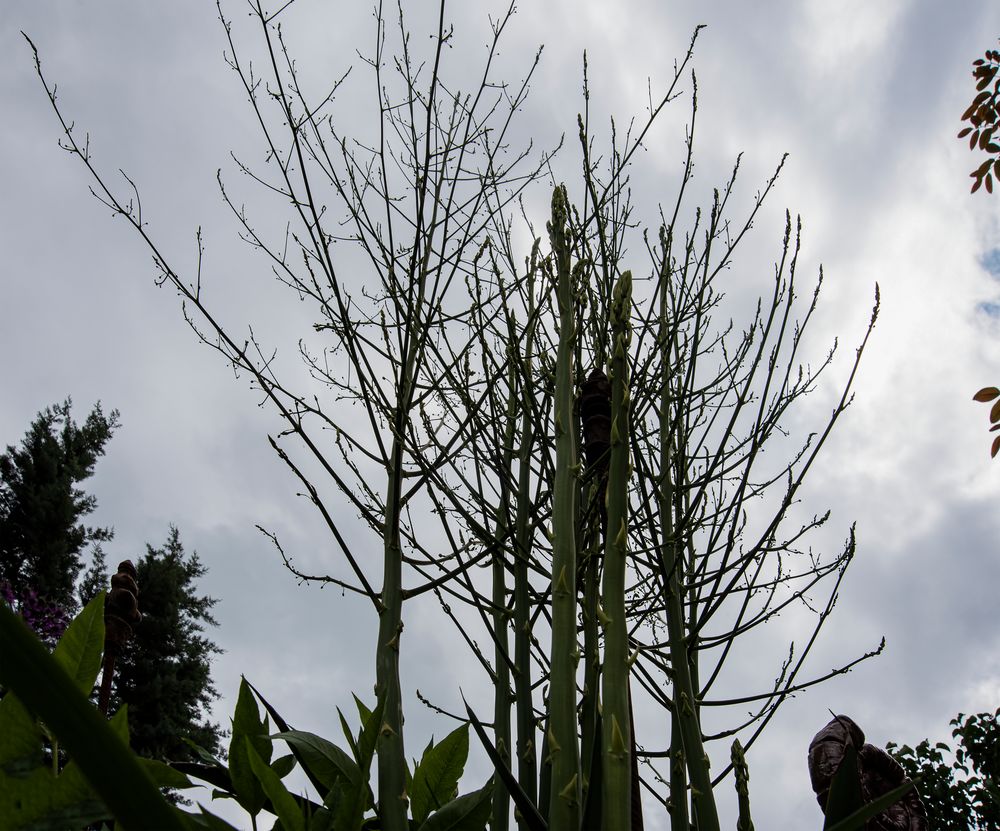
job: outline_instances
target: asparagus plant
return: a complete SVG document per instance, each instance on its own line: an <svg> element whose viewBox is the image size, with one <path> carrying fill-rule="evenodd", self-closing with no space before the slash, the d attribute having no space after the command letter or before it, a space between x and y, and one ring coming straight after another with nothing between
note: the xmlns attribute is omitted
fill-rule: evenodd
<svg viewBox="0 0 1000 831"><path fill-rule="evenodd" d="M577 642L576 543L576 505L579 465L573 421L575 384L573 358L577 328L574 312L575 303L573 273L567 224L569 207L565 188L560 186L553 191L551 220L548 227L553 254L552 258L559 317L559 331L553 411L553 431L556 447L556 463L553 487L551 592L552 618L549 700L548 757L544 762L551 765L551 791L548 812L549 825L552 831L578 831L582 789L576 709L576 672L579 655Z"/></svg>
<svg viewBox="0 0 1000 831"><path fill-rule="evenodd" d="M802 564L801 538L827 521L823 514L787 531L788 509L835 421L848 405L856 362L833 415L776 471L760 465L764 444L781 433L789 407L813 389L823 368L802 371L799 350L817 295L796 324L795 241L788 224L772 290L741 330L712 323L727 310L718 284L778 175L768 181L741 223L726 216L737 173L684 228L697 102L693 94L684 167L672 210L665 211L657 243L641 237L650 259L649 280L637 281L632 303L623 258L636 237L628 177L658 118L686 77L695 39L647 119L621 137L614 129L609 154L593 152L587 86L579 130L584 176L576 204L562 186L552 196L548 255L536 240L525 271L518 265L511 207L548 170L548 154L528 164L528 150L509 151L512 118L524 102L535 62L517 86L499 85L490 69L514 5L497 19L478 86L466 97L451 91L444 62L452 33L440 2L424 75L400 7L395 75L387 76L389 28L379 5L370 67L375 77L377 142L350 142L325 115L333 95L317 104L304 91L273 16L253 0L271 83L259 84L220 9L234 72L260 123L276 191L291 204L297 229L286 247L270 243L224 186L222 192L252 246L263 253L281 281L316 305L316 340L298 347L319 390L292 388L266 345L226 329L201 288L201 269L187 277L173 267L134 205L111 189L48 91L68 144L94 178L99 199L126 219L152 250L161 278L178 290L199 336L252 379L284 423L270 442L320 512L344 560L344 570L320 576L300 570L272 536L288 568L300 579L332 583L367 598L377 614L378 794L382 828L400 831L408 825L400 654L404 602L434 592L457 625L451 602L475 611L494 647L490 655L462 628L462 635L495 683L494 726L501 751L516 747L518 799L547 815L549 828L577 831L599 758L606 824L621 825L632 797L630 689L660 710L657 731L642 742L670 755L668 804L673 828L718 828L712 788L732 766L712 776L706 752L707 741L749 730L748 750L786 696L820 681L797 679L854 552L851 538L839 556ZM735 699L712 699L713 689L739 637L767 622L827 578L834 584L805 649L779 669L773 687ZM577 451L580 414L575 397L586 359L595 367L611 362L614 401L604 557L594 554L593 514L580 509L586 497L604 502L604 486L585 477ZM357 514L381 544L381 558L358 558L337 518ZM752 716L707 736L701 716L706 707L760 705ZM352 242L370 276L362 287L342 275L359 264L334 244ZM744 519L773 486L786 489L751 529ZM495 829L506 826L505 796L499 790L492 804ZM484 591L472 572L478 563L489 563L492 586ZM582 705L577 681L582 627L585 659ZM509 669L516 709L516 736L509 729ZM298 453L310 458L331 489L308 473ZM513 669L505 630L513 622ZM327 199L347 220L335 226ZM510 764L503 752L495 758L498 774ZM734 624L710 631L728 611ZM414 512L440 523L413 522ZM495 274L479 275L486 259Z"/></svg>
<svg viewBox="0 0 1000 831"><path fill-rule="evenodd" d="M629 828L631 821L631 798L632 736L628 694L630 662L626 613L626 570L628 551L628 516L630 452L628 351L629 347L632 281L631 272L625 270L616 286L610 321L613 334L610 375L612 388L610 450L607 490L607 533L604 559L602 592L604 643L602 686L602 726L603 828Z"/></svg>

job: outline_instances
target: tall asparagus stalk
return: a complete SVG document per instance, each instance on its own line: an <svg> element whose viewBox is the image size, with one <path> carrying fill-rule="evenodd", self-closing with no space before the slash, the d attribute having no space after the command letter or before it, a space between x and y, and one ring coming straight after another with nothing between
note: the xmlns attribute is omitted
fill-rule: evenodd
<svg viewBox="0 0 1000 831"><path fill-rule="evenodd" d="M610 312L613 340L611 360L612 412L610 458L608 471L607 502L608 531L605 548L602 597L605 644L602 683L602 773L603 779L602 806L603 828L628 829L631 822L631 737L628 698L629 670L628 637L625 600L625 585L628 527L629 437L629 401L628 346L630 338L631 272L625 270L616 285Z"/></svg>
<svg viewBox="0 0 1000 831"><path fill-rule="evenodd" d="M559 335L555 372L554 425L556 452L556 464L553 490L552 547L552 635L550 667L548 755L551 766L551 787L549 807L549 831L579 831L581 783L576 711L576 671L579 655L576 632L577 619L575 502L577 493L578 460L576 435L573 428L574 384L573 352L576 335L570 249L567 230L568 202L565 186L558 186L553 193L551 221L548 226L554 261L559 322Z"/></svg>
<svg viewBox="0 0 1000 831"><path fill-rule="evenodd" d="M693 824L701 831L719 831L719 823L709 771L709 759L704 747L698 714L683 604L684 542L675 532L674 511L676 497L673 474L672 446L674 441L671 420L671 386L668 378L664 378L661 389L659 410L660 478L658 493L658 508L662 530L659 551L660 567L665 586L665 608L669 639L670 664L673 675L674 705L672 724L679 731L684 762L690 779L693 809ZM670 323L668 317L668 292L664 285L660 293L659 338L662 372L670 372L672 341ZM682 777L672 775L670 800L675 803L686 798L685 793L674 793L673 784L683 781ZM673 831L681 831L678 821L684 814L675 808L671 815ZM671 751L676 752L678 743L672 740ZM671 764L678 764L675 756Z"/></svg>
<svg viewBox="0 0 1000 831"><path fill-rule="evenodd" d="M399 667L399 648L402 629L402 552L400 527L401 521L402 437L404 419L401 411L394 425L396 431L388 474L388 483L385 507L383 565L383 583L379 608L379 628L376 649L376 693L382 705L383 720L377 739L379 811L382 827L388 831L407 831L406 763L404 753L402 728L403 722Z"/></svg>
<svg viewBox="0 0 1000 831"><path fill-rule="evenodd" d="M510 711L512 700L509 643L507 629L510 616L507 606L506 566L504 554L507 550L506 543L510 533L509 504L511 500L511 469L513 458L513 445L518 424L517 386L513 344L508 344L508 393L502 454L500 502L496 524L496 542L492 565L492 613L494 632L495 697L494 702L494 725L497 749L506 767L510 769L512 736ZM494 786L491 831L508 831L511 797L497 775Z"/></svg>
<svg viewBox="0 0 1000 831"><path fill-rule="evenodd" d="M533 393L532 377L535 332L534 279L537 267L538 242L533 247L527 275L528 325L524 340L524 352L521 361L522 395L521 425L519 429L517 503L515 518L514 597L513 621L514 655L514 682L517 736L517 773L519 785L532 802L536 802L538 778L535 721L532 694L531 624L530 605L529 563L533 530L531 526L531 468L534 440L532 417ZM523 829L526 825L522 817L518 825Z"/></svg>

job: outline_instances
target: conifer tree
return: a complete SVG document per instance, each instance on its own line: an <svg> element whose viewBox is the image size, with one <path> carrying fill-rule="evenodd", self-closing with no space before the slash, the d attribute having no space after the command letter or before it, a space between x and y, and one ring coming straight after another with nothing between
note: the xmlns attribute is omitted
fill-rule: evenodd
<svg viewBox="0 0 1000 831"><path fill-rule="evenodd" d="M44 410L36 416L19 447L9 446L0 459L0 595L51 646L56 642L76 609L109 587L109 570L103 544L113 538L112 528L90 528L80 521L95 510L98 499L77 486L89 477L118 425L118 411L105 416L98 402L80 427L72 420L70 398ZM186 556L177 529L172 527L163 548L149 547L137 563L143 619L117 665L112 711L127 703L133 748L141 755L161 759L187 759L190 755L184 737L218 754L222 730L207 719L205 711L217 694L210 678L211 655L221 651L204 633L206 626L217 624L210 612L217 600L197 593L196 581L207 572L195 553ZM83 574L83 551L92 544L91 563Z"/></svg>
<svg viewBox="0 0 1000 831"><path fill-rule="evenodd" d="M105 416L98 402L81 427L71 418L71 398L39 412L18 448L10 445L0 459L0 586L15 608L31 606L50 610L42 616L56 623L69 618L76 609L75 582L82 567L81 554L88 545L112 539L113 529L88 527L80 521L97 507L97 499L77 486L93 474L95 465L118 425L118 411ZM50 627L40 618L34 628L44 635Z"/></svg>
<svg viewBox="0 0 1000 831"><path fill-rule="evenodd" d="M196 582L208 571L195 552L186 555L177 528L171 526L165 544L158 549L148 544L146 553L136 561L142 619L115 665L116 681L111 703L112 712L127 703L132 748L141 756L163 760L187 760L193 758L185 738L216 755L220 753L223 730L208 719L206 710L218 695L211 678L211 658L222 651L205 633L206 627L218 625L210 612L217 600L198 592ZM107 586L109 578L103 552L99 550L80 585L82 602Z"/></svg>

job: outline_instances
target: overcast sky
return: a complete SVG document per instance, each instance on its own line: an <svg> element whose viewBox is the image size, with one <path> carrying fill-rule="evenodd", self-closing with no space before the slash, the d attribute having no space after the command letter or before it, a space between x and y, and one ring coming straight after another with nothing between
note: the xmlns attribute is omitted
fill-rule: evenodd
<svg viewBox="0 0 1000 831"><path fill-rule="evenodd" d="M852 715L875 744L949 738L949 718L1000 707L998 462L990 463L987 408L970 400L977 388L1000 381L996 305L1000 300L1000 196L967 193L976 157L954 136L972 92L969 64L1000 37L1000 6L991 2L662 2L523 2L502 55L512 68L546 44L522 127L544 145L576 132L582 51L588 49L595 111L624 120L644 107L648 79L664 83L698 23L706 23L694 57L700 95L696 182L706 188L724 181L738 152L745 153L741 199L748 200L786 150L790 161L732 276L740 291L766 292L788 209L804 218L803 274L825 266L825 294L817 327L828 341L839 333L848 359L868 320L876 281L882 289L882 315L862 366L855 403L833 434L802 498L809 510L832 509L831 540L842 540L856 519L859 545L834 615L809 665L818 674L888 639L885 655L786 704L750 755L751 797L757 828L821 827L805 766L807 743L834 710ZM90 139L97 165L110 174L121 167L139 183L148 227L179 267L192 267L198 226L206 238L206 290L237 332L250 321L287 335L306 320L299 303L270 284L267 269L240 246L214 180L218 168L235 181L230 149L258 163L264 157L238 80L222 61L224 33L208 0L152 3L8 0L0 22L0 239L1 444L17 443L38 410L72 395L78 420L98 401L121 412L122 425L87 488L100 499L95 522L115 526L109 561L140 556L146 542L161 545L172 522L210 570L201 587L218 599L217 719L227 722L242 671L297 727L336 737L334 706L351 707L351 691L372 700L374 617L366 604L336 591L297 586L255 524L273 529L306 570L333 568L329 536L266 441L281 426L259 397L185 327L175 293L155 287L150 256L127 226L88 196L85 169L57 146L58 127L19 29L33 37L67 114ZM452 728L414 699L415 688L455 708L459 687L486 703L489 684L465 653L451 648L439 614L429 605L408 612L403 667L409 755ZM372 35L367 4L301 1L288 26L297 57L313 78L338 76ZM643 209L654 224L657 193L670 202L680 165L687 104L679 105L644 159ZM486 3L455 4L460 45L447 56L459 76L485 40ZM837 391L831 383L810 400L805 415L829 413ZM781 656L790 634L777 626L767 654ZM488 771L478 756L466 786L477 787ZM726 824L735 826L729 785L722 788ZM241 25L247 8L234 0L224 8ZM565 170L578 170L575 145L564 151ZM728 759L727 746L712 747L717 768ZM412 20L421 39L429 24Z"/></svg>

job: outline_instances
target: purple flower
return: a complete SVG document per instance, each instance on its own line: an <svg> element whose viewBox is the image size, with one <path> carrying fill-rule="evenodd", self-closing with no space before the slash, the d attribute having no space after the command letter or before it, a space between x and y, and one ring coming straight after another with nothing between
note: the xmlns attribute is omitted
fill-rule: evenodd
<svg viewBox="0 0 1000 831"><path fill-rule="evenodd" d="M19 614L28 626L49 648L54 647L66 629L71 619L70 612L60 604L48 600L33 589L27 589L20 593L16 592L8 582L0 582L0 597L15 613Z"/></svg>

